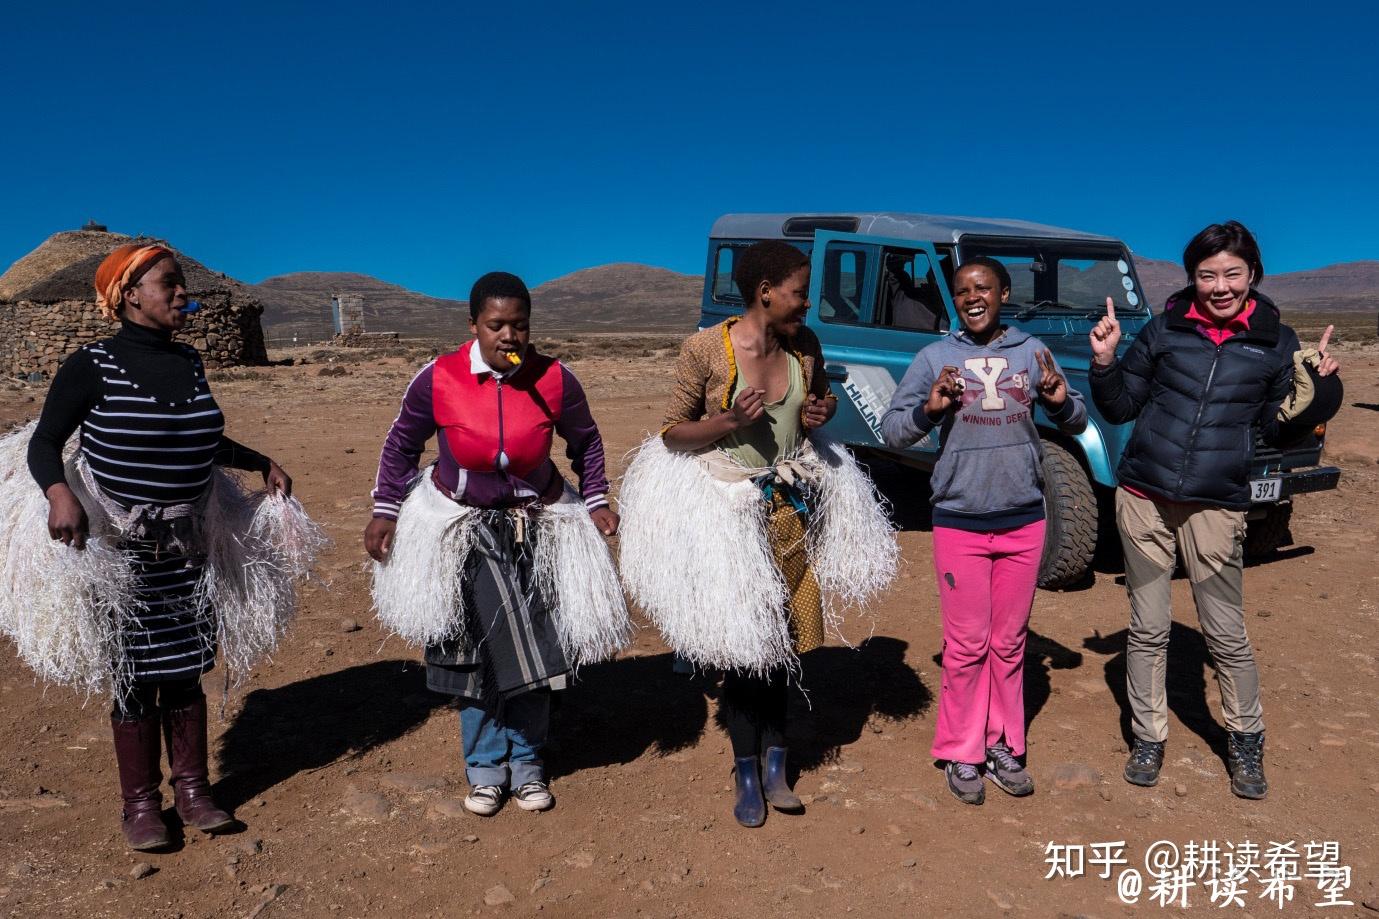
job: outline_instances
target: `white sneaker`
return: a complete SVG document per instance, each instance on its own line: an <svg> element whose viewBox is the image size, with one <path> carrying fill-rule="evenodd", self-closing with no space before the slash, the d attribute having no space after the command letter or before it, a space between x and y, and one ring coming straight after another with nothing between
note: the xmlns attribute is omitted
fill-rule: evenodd
<svg viewBox="0 0 1379 919"><path fill-rule="evenodd" d="M528 811L543 811L548 810L554 806L554 799L544 781L532 781L522 785L513 792L513 797L520 809Z"/></svg>
<svg viewBox="0 0 1379 919"><path fill-rule="evenodd" d="M474 788L465 798L463 803L465 808L472 813L484 817L493 816L501 809L503 802L503 789L496 785L482 785Z"/></svg>

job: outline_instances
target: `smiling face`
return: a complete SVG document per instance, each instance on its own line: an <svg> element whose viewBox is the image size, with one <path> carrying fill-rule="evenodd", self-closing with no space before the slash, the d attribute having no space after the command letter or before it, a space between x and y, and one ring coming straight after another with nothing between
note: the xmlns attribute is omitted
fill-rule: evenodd
<svg viewBox="0 0 1379 919"><path fill-rule="evenodd" d="M1222 251L1200 262L1193 273L1196 292L1196 302L1216 322L1223 323L1241 312L1249 300L1249 291L1253 278L1249 266L1245 260L1227 251Z"/></svg>
<svg viewBox="0 0 1379 919"><path fill-rule="evenodd" d="M188 304L185 278L176 260L170 256L159 260L144 273L137 284L126 293L123 317L138 325L166 332L175 332L186 326L186 314L182 311Z"/></svg>
<svg viewBox="0 0 1379 919"><path fill-rule="evenodd" d="M808 294L811 274L809 265L805 265L788 276L779 284L773 285L763 281L760 299L768 327L778 334L793 338L803 324L810 305Z"/></svg>
<svg viewBox="0 0 1379 919"><path fill-rule="evenodd" d="M953 300L961 320L972 337L978 340L985 340L999 325L1001 305L1008 300L1010 289L1001 287L999 279L991 269L983 265L968 265L958 269L953 280Z"/></svg>
<svg viewBox="0 0 1379 919"><path fill-rule="evenodd" d="M477 317L471 321L471 333L476 337L482 358L489 367L500 373L510 370L516 365L507 357L511 354L519 359L525 354L530 338L529 326L530 314L525 302L515 297L487 298Z"/></svg>

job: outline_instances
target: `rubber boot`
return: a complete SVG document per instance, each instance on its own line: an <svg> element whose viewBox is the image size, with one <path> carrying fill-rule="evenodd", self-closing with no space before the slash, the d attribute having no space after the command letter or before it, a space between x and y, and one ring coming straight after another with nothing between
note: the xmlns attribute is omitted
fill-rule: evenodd
<svg viewBox="0 0 1379 919"><path fill-rule="evenodd" d="M129 848L137 850L157 849L169 845L171 837L162 817L159 720L156 712L153 716L137 720L122 720L112 715L111 723L123 804L121 829Z"/></svg>
<svg viewBox="0 0 1379 919"><path fill-rule="evenodd" d="M760 782L758 756L735 758L735 768L736 800L733 813L738 823L745 827L754 828L764 824L766 815L766 807Z"/></svg>
<svg viewBox="0 0 1379 919"><path fill-rule="evenodd" d="M163 724L169 752L170 780L173 786L176 811L185 825L207 832L228 828L235 822L232 816L217 806L211 795L207 763L207 713L205 696L199 696L196 701L182 708L163 711Z"/></svg>
<svg viewBox="0 0 1379 919"><path fill-rule="evenodd" d="M766 800L779 811L798 811L803 809L803 804L799 797L789 787L787 779L787 747L768 747L762 757L762 786Z"/></svg>

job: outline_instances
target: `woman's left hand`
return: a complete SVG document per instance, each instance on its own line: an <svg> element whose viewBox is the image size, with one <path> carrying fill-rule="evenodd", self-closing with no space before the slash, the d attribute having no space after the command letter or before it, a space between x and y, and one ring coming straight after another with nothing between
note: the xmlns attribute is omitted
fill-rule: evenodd
<svg viewBox="0 0 1379 919"><path fill-rule="evenodd" d="M802 420L806 429L813 430L818 428L829 421L836 406L835 400L829 399L822 399L811 393L808 397L802 413Z"/></svg>
<svg viewBox="0 0 1379 919"><path fill-rule="evenodd" d="M263 474L265 485L269 488L277 491L285 497L290 497L292 489L292 478L275 462L270 460L269 469Z"/></svg>
<svg viewBox="0 0 1379 919"><path fill-rule="evenodd" d="M1317 347L1320 357L1317 367L1317 374L1322 377L1337 373L1340 367L1339 362L1328 353L1328 348L1334 329L1334 325L1328 325L1323 334Z"/></svg>
<svg viewBox="0 0 1379 919"><path fill-rule="evenodd" d="M590 512L590 516L601 533L606 536L612 536L617 533L620 523L620 516L605 505Z"/></svg>
<svg viewBox="0 0 1379 919"><path fill-rule="evenodd" d="M1037 364L1041 372L1038 388L1039 398L1043 400L1048 407L1057 408L1063 405L1067 397L1067 387L1065 378L1058 370L1053 355L1047 348L1035 354Z"/></svg>

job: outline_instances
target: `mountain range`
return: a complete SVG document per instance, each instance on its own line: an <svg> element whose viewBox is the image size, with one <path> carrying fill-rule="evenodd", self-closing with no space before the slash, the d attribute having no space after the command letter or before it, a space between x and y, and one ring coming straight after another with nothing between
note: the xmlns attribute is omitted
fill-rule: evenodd
<svg viewBox="0 0 1379 919"><path fill-rule="evenodd" d="M211 270L201 279L208 285L233 287L264 304L262 323L270 344L281 344L295 335L303 341L319 341L332 335L331 296L352 293L363 300L366 331L396 332L406 337L454 339L467 336L468 310L465 301L432 297L367 275L344 272L303 272L277 276L251 286ZM694 330L699 317L703 278L642 264L614 263L577 271L541 285L532 290L537 333L612 331L682 334ZM45 302L91 298L90 279L95 263L116 246L132 239L94 226L75 231L58 232L0 275L0 300L36 299ZM1286 311L1371 311L1379 307L1379 260L1351 262L1266 277L1260 288ZM1138 275L1149 302L1156 307L1185 283L1182 268L1176 262L1137 257Z"/></svg>
<svg viewBox="0 0 1379 919"><path fill-rule="evenodd" d="M577 331L617 331L682 333L695 327L699 313L702 278L655 267L631 263L618 263L577 271L532 289L534 320L540 334ZM366 331L396 331L407 337L455 338L467 336L468 304L464 301L430 297L366 275L347 273L305 272L269 278L252 288L265 307L262 320L267 338L279 341L296 335L305 340L317 340L331 335L330 298L337 294L355 294L363 298Z"/></svg>
<svg viewBox="0 0 1379 919"><path fill-rule="evenodd" d="M542 333L612 331L684 333L696 327L700 306L703 278L640 264L616 263L580 270L545 283L532 290L537 329ZM331 335L330 304L333 294L357 294L363 298L367 331L396 331L407 337L450 338L467 334L468 308L464 301L431 297L363 274L332 272L302 272L270 278L250 288L265 306L263 321L266 336L277 341L295 334L306 340L317 340ZM1266 277L1260 288L1286 310L1338 311L1379 309L1379 261L1359 261ZM1156 308L1185 283L1182 265L1164 260L1136 258L1137 274L1148 298Z"/></svg>

